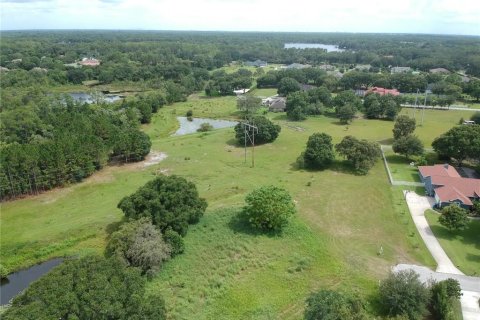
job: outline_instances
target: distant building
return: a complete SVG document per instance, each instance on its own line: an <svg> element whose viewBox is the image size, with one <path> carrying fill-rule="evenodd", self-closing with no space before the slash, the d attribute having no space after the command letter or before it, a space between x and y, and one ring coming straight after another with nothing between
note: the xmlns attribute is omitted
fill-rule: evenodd
<svg viewBox="0 0 480 320"><path fill-rule="evenodd" d="M246 93L250 91L250 89L248 88L245 88L241 89L233 90L233 92L237 95L245 94Z"/></svg>
<svg viewBox="0 0 480 320"><path fill-rule="evenodd" d="M323 64L323 65L318 66L319 69L327 71L331 71L335 70L335 67L332 65L327 64Z"/></svg>
<svg viewBox="0 0 480 320"><path fill-rule="evenodd" d="M466 178L461 177L455 168L447 164L443 165L425 166L418 166L421 181L424 183L427 194L435 198L435 205L440 208L451 204L456 204L469 209L473 204L473 200L480 200L480 179Z"/></svg>
<svg viewBox="0 0 480 320"><path fill-rule="evenodd" d="M369 64L360 64L355 67L355 69L359 71L369 71L371 67L371 65Z"/></svg>
<svg viewBox="0 0 480 320"><path fill-rule="evenodd" d="M312 66L308 64L293 63L287 66L286 67L286 68L291 69L300 69L309 68Z"/></svg>
<svg viewBox="0 0 480 320"><path fill-rule="evenodd" d="M391 74L404 73L408 73L412 71L413 70L409 67L393 67L390 69L391 73Z"/></svg>
<svg viewBox="0 0 480 320"><path fill-rule="evenodd" d="M0 65L0 72L7 72L11 70L5 67L1 67Z"/></svg>
<svg viewBox="0 0 480 320"><path fill-rule="evenodd" d="M395 96L397 96L401 93L396 89L388 89L380 87L373 87L366 90L365 94L373 93L381 95L387 95L389 94Z"/></svg>
<svg viewBox="0 0 480 320"><path fill-rule="evenodd" d="M444 68L433 68L435 69L430 69L429 72L435 74L449 74L450 72L450 71Z"/></svg>
<svg viewBox="0 0 480 320"><path fill-rule="evenodd" d="M327 74L330 75L334 76L335 78L340 79L344 76L343 75L341 72L337 71L327 71Z"/></svg>
<svg viewBox="0 0 480 320"><path fill-rule="evenodd" d="M284 112L286 107L286 98L284 97L280 97L277 95L262 100L262 104L268 108L270 112Z"/></svg>
<svg viewBox="0 0 480 320"><path fill-rule="evenodd" d="M41 72L45 73L49 71L45 68L35 67L30 70L37 72Z"/></svg>
<svg viewBox="0 0 480 320"><path fill-rule="evenodd" d="M96 66L100 65L100 60L98 60L94 58L83 58L79 63L80 65L85 66Z"/></svg>
<svg viewBox="0 0 480 320"><path fill-rule="evenodd" d="M21 63L22 61L22 60L20 57L19 59L15 59L11 60L11 62L17 64L17 63Z"/></svg>
<svg viewBox="0 0 480 320"><path fill-rule="evenodd" d="M258 67L265 67L267 66L267 62L262 60L258 60L258 59L254 61L249 61L245 62L246 67L247 66Z"/></svg>

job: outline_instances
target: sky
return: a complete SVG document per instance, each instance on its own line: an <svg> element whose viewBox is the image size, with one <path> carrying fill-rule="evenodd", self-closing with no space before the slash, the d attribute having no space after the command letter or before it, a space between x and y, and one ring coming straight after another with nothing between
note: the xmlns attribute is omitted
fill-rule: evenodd
<svg viewBox="0 0 480 320"><path fill-rule="evenodd" d="M331 32L415 33L480 35L480 0L398 0L394 1L358 0L128 0L1 0L1 30L42 29L105 29L154 30L204 30L249 31Z"/></svg>

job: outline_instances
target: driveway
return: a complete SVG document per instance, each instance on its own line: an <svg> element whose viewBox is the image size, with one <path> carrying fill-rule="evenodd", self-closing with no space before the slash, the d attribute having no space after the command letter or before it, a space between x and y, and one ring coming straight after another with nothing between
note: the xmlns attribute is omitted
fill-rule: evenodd
<svg viewBox="0 0 480 320"><path fill-rule="evenodd" d="M415 225L428 249L437 263L436 273L425 267L405 264L400 264L394 267L392 271L398 271L408 269L412 269L420 275L421 281L426 282L430 279L434 279L440 281L450 278L458 280L462 290L462 296L460 300L462 309L463 320L476 320L480 319L480 309L479 305L480 291L480 277L465 276L460 270L458 270L446 254L431 230L425 217L424 212L432 207L434 203L434 199L430 197L420 196L411 191L404 191L404 195Z"/></svg>
<svg viewBox="0 0 480 320"><path fill-rule="evenodd" d="M434 203L435 203L433 198L419 195L411 191L404 191L405 198L407 202L412 217L417 229L428 249L437 263L437 272L464 275L452 262L447 255L434 235L424 215L425 211L432 208Z"/></svg>

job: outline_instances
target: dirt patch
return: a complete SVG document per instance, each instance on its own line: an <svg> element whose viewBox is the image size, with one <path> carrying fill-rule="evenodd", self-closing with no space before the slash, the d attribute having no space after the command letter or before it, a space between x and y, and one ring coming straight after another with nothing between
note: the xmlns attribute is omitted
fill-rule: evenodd
<svg viewBox="0 0 480 320"><path fill-rule="evenodd" d="M146 167L154 165L162 161L167 158L167 154L162 152L151 152L146 158L143 162L139 163L144 167Z"/></svg>

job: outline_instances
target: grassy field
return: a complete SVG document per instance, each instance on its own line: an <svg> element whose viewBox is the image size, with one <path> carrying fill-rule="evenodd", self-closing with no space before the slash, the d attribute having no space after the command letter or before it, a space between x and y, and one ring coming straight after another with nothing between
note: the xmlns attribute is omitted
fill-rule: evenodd
<svg viewBox="0 0 480 320"><path fill-rule="evenodd" d="M277 89L275 88L264 88L260 89L256 88L249 92L248 91L248 95L251 95L263 98L266 98L277 94Z"/></svg>
<svg viewBox="0 0 480 320"><path fill-rule="evenodd" d="M396 154L390 149L384 147L384 153L393 178L395 180L401 181L416 182L420 182L420 178L419 176L417 167L409 164L415 160L408 160L403 156Z"/></svg>
<svg viewBox="0 0 480 320"><path fill-rule="evenodd" d="M433 232L439 241L442 247L453 262L461 271L468 275L480 276L480 220L472 220L468 228L462 231L450 231L439 223L438 220L439 215L432 210L427 212L426 213L426 217Z"/></svg>
<svg viewBox="0 0 480 320"><path fill-rule="evenodd" d="M270 115L283 129L275 143L256 147L255 152L255 168L244 162L244 150L235 145L233 128L170 138L177 125L175 118L191 109L195 117L233 118L237 117L235 97L211 98L194 95L187 101L161 109L144 129L152 138L152 150L164 152L169 156L157 165L147 167L137 164L106 168L80 184L3 204L1 219L2 264L14 270L54 256L102 253L107 235L118 226L123 216L116 206L122 197L131 193L158 173L179 174L196 183L200 193L210 204L199 224L192 227L186 237L186 252L167 263L164 268L149 284L149 290L160 290L165 297L170 318L227 319L299 319L303 311L305 298L310 291L323 287L358 292L370 301L373 314L379 313L374 300L370 298L381 278L397 263L418 263L433 267L434 263L419 237L408 213L400 188L393 188L388 183L383 164L379 161L367 176L356 176L340 158L331 169L317 172L298 170L293 162L304 148L308 136L315 132L328 132L337 144L346 134L377 141L388 139L394 123L386 121L358 119L348 126L340 125L336 119L322 116L310 118L300 123L286 121L284 113ZM271 184L287 188L296 202L298 213L281 237L256 234L235 219L246 193L259 186ZM437 132L446 131L461 113L432 111L423 125ZM420 139L430 144L435 135L420 133ZM384 254L378 255L381 246Z"/></svg>

